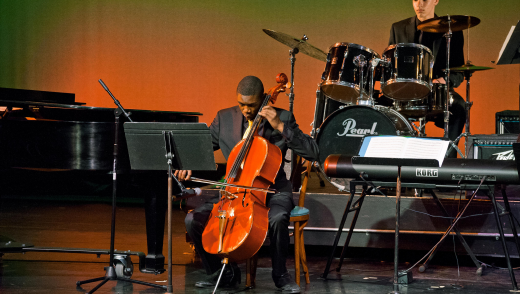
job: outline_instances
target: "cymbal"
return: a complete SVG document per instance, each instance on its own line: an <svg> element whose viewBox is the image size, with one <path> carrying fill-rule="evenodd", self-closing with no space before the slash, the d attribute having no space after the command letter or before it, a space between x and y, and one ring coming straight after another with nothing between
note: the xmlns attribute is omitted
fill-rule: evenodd
<svg viewBox="0 0 520 294"><path fill-rule="evenodd" d="M447 33L449 30L448 20L448 16L443 16L430 19L423 22L417 26L418 29L426 32L437 33ZM450 15L451 24L451 28L452 32L464 30L475 26L480 23L480 19L476 17L469 16L463 15Z"/></svg>
<svg viewBox="0 0 520 294"><path fill-rule="evenodd" d="M455 72L471 72L487 70L495 68L489 67L476 66L470 63L467 63L462 66L458 67L450 68L450 71Z"/></svg>
<svg viewBox="0 0 520 294"><path fill-rule="evenodd" d="M303 53L318 60L326 62L327 57L326 53L310 44L304 40L289 35L284 33L273 31L274 30L262 29L265 33L279 42L288 46L292 49L298 48L299 52Z"/></svg>

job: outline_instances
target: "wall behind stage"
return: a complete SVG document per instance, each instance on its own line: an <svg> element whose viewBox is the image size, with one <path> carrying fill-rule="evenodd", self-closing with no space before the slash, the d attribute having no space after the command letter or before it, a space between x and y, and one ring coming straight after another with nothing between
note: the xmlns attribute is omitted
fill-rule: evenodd
<svg viewBox="0 0 520 294"><path fill-rule="evenodd" d="M306 33L311 44L327 52L329 47L336 42L348 42L360 44L382 53L387 46L391 23L414 15L411 0L365 0L331 1L300 0L296 1L262 0L196 0L192 1L168 0L111 0L105 1L53 0L43 1L21 0L0 0L0 87L5 87L75 93L77 101L86 102L88 106L113 107L112 101L96 80L102 78L125 108L203 112L201 122L210 123L219 109L235 105L235 88L244 75L256 75L263 80L266 88L276 85L274 79L279 72L290 74L289 48L263 33L261 29L270 29L299 37ZM481 19L481 24L469 30L469 59L477 66L492 66L510 29L519 19L520 2L516 0L461 0L455 1L441 0L436 10L438 15L471 15ZM471 94L474 104L471 115L472 133L494 133L494 112L509 109L518 109L520 74L520 65L502 65L493 70L475 73L471 81ZM314 111L315 93L326 63L298 53L295 71L295 114L303 130L309 133ZM429 125L426 132L431 136L442 135L441 130ZM288 98L280 95L277 106L288 109ZM458 88L460 95L465 96L465 85Z"/></svg>

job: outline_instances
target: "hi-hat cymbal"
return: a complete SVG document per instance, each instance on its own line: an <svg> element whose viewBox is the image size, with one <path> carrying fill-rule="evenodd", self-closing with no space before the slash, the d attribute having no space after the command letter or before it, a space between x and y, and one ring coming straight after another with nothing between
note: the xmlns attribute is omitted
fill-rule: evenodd
<svg viewBox="0 0 520 294"><path fill-rule="evenodd" d="M476 66L470 63L467 63L462 66L458 67L450 68L450 71L455 72L471 72L487 70L495 68L489 67Z"/></svg>
<svg viewBox="0 0 520 294"><path fill-rule="evenodd" d="M288 46L292 49L298 48L299 52L303 53L309 56L325 62L327 58L327 54L321 50L315 47L304 40L296 38L287 34L266 29L263 29L264 32L276 40Z"/></svg>
<svg viewBox="0 0 520 294"><path fill-rule="evenodd" d="M446 33L449 31L448 16L443 16L430 19L423 22L417 26L418 29L426 32L437 33ZM480 19L476 17L469 16L463 15L453 15L449 16L451 21L451 32L460 31L476 26L480 23Z"/></svg>

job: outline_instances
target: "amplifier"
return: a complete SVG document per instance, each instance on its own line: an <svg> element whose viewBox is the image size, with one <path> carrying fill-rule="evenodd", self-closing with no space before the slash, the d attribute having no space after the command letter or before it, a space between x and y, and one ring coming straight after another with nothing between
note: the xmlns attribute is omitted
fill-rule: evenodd
<svg viewBox="0 0 520 294"><path fill-rule="evenodd" d="M472 135L468 137L469 151L468 158L473 159L482 159L505 160L515 160L512 144L516 142L518 135L516 134L493 134L491 135Z"/></svg>
<svg viewBox="0 0 520 294"><path fill-rule="evenodd" d="M520 133L520 122L519 111L515 110L504 110L496 113L496 134L516 133L516 134Z"/></svg>

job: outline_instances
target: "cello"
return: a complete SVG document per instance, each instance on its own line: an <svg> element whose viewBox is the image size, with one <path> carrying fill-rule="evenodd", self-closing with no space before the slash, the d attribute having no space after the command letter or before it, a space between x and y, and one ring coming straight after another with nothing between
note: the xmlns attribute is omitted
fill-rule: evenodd
<svg viewBox="0 0 520 294"><path fill-rule="evenodd" d="M241 140L232 150L227 160L234 163L227 166L225 182L220 190L221 200L214 205L202 235L203 248L210 254L215 254L223 258L224 268L229 259L236 261L245 260L253 256L261 247L266 237L268 229L268 213L269 209L265 206L268 188L274 181L282 162L282 154L278 147L257 134L259 126L263 118L257 113L247 137ZM278 85L271 88L265 97L259 111L270 102L274 104L279 93L285 91L288 80L286 74L280 73L276 78Z"/></svg>

